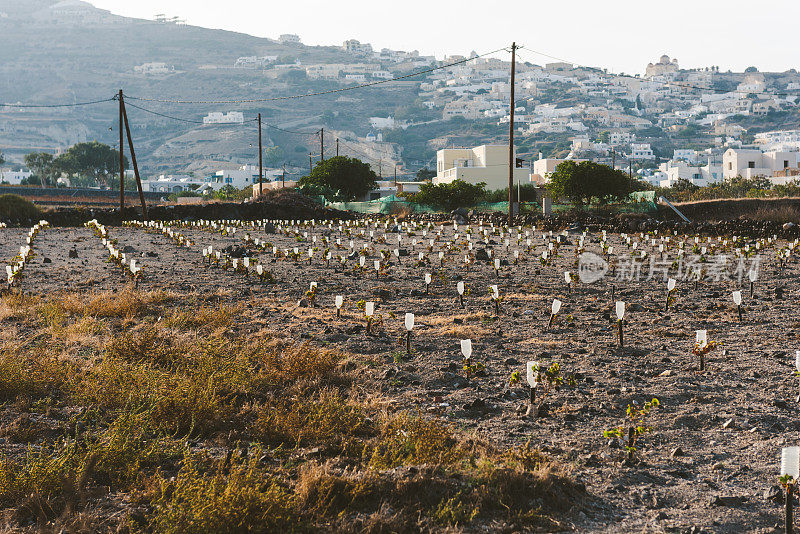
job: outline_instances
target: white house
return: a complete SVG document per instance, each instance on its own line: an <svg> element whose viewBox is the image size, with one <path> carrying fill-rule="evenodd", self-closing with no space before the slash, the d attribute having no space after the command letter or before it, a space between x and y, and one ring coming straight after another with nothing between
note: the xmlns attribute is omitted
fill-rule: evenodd
<svg viewBox="0 0 800 534"><path fill-rule="evenodd" d="M143 188L147 188L148 191L153 192L173 193L187 191L195 191L199 192L209 183L207 179L198 179L188 175L161 175L156 178L143 181Z"/></svg>
<svg viewBox="0 0 800 534"><path fill-rule="evenodd" d="M29 171L25 171L19 170L20 171L4 170L0 169L0 183L4 183L12 185L17 185L21 184L22 180L29 178L33 173Z"/></svg>
<svg viewBox="0 0 800 534"><path fill-rule="evenodd" d="M229 185L237 189L243 189L259 182L259 169L257 165L242 165L239 169L231 170L221 170L216 172L212 180L211 186L216 190ZM263 181L269 181L280 180L283 171L279 169L264 169L264 176Z"/></svg>
<svg viewBox="0 0 800 534"><path fill-rule="evenodd" d="M723 177L722 169L722 165L709 163L706 165L699 165L691 164L685 160L680 160L674 159L659 166L659 170L663 173L663 177L659 184L662 187L671 187L681 180L686 180L697 186L701 187L721 181Z"/></svg>
<svg viewBox="0 0 800 534"><path fill-rule="evenodd" d="M170 72L174 71L174 67L170 66L165 63L161 62L153 62L149 63L145 63L134 67L134 72L138 74L146 75L150 75L167 74Z"/></svg>
<svg viewBox="0 0 800 534"><path fill-rule="evenodd" d="M283 34L279 36L278 41L282 44L298 44L302 42L299 36L295 34Z"/></svg>
<svg viewBox="0 0 800 534"><path fill-rule="evenodd" d="M207 125L214 124L244 124L244 116L242 112L232 111L226 114L221 112L212 112L203 119L203 123Z"/></svg>
<svg viewBox="0 0 800 534"><path fill-rule="evenodd" d="M655 159L655 156L653 152L650 144L646 143L631 143L631 150L630 159L651 160Z"/></svg>
<svg viewBox="0 0 800 534"><path fill-rule="evenodd" d="M773 151L763 152L758 149L738 149L730 148L723 153L723 175L726 180L740 176L744 178L765 177L774 177L777 172L785 173L786 169L797 168L800 163L800 152L794 151Z"/></svg>

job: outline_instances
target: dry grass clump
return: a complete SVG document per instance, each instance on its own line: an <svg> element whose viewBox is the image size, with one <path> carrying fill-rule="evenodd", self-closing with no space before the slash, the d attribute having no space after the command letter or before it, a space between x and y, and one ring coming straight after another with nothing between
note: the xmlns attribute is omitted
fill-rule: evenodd
<svg viewBox="0 0 800 534"><path fill-rule="evenodd" d="M412 416L404 412L385 421L379 439L374 447L369 463L373 468L388 469L404 465L436 464L451 465L465 458L468 452L454 437L452 431L445 425L435 420Z"/></svg>
<svg viewBox="0 0 800 534"><path fill-rule="evenodd" d="M48 356L32 357L13 352L3 351L0 355L0 402L12 400L21 395L33 398L40 398L60 391L66 380L71 370L69 364L57 361L53 358Z"/></svg>
<svg viewBox="0 0 800 534"><path fill-rule="evenodd" d="M363 407L353 400L347 400L338 392L330 388L325 388L316 397L301 399L296 397L290 398L275 398L261 406L255 426L255 432L268 443L295 446L309 443L335 445L341 450L359 454L364 447L364 438L375 434L374 426L365 413Z"/></svg>
<svg viewBox="0 0 800 534"><path fill-rule="evenodd" d="M785 223L792 222L796 224L800 224L800 211L792 206L783 205L781 206L762 206L752 213L748 214L749 218L756 221L761 221Z"/></svg>
<svg viewBox="0 0 800 534"><path fill-rule="evenodd" d="M242 305L233 306L211 307L202 305L193 307L187 309L183 308L174 310L165 317L164 324L167 326L184 330L190 329L211 331L223 328L227 328L232 325L234 317L238 316L242 310Z"/></svg>
<svg viewBox="0 0 800 534"><path fill-rule="evenodd" d="M141 317L154 314L159 306L166 304L175 298L175 295L165 291L138 291L127 285L122 291L116 292L101 291L84 294L68 294L56 300L66 312L74 316L86 316L108 318L124 318Z"/></svg>
<svg viewBox="0 0 800 534"><path fill-rule="evenodd" d="M171 533L217 533L272 532L297 526L298 520L292 506L292 495L267 472L258 465L258 453L251 458L231 465L218 461L208 469L203 469L199 458L188 457L175 480L160 479L149 502L155 511L148 519L149 526L154 532Z"/></svg>

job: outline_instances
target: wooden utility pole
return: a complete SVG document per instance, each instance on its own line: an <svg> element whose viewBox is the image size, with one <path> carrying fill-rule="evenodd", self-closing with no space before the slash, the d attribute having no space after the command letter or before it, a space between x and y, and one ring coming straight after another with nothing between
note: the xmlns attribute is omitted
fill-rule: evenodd
<svg viewBox="0 0 800 534"><path fill-rule="evenodd" d="M313 170L312 158L312 154L313 153L309 152L309 168L311 173Z"/></svg>
<svg viewBox="0 0 800 534"><path fill-rule="evenodd" d="M612 148L612 169L615 169L615 151L613 147Z"/></svg>
<svg viewBox="0 0 800 534"><path fill-rule="evenodd" d="M320 152L321 162L324 162L324 128L320 128Z"/></svg>
<svg viewBox="0 0 800 534"><path fill-rule="evenodd" d="M258 130L259 162L259 196L263 195L263 160L262 137L262 124L261 113L258 113Z"/></svg>
<svg viewBox="0 0 800 534"><path fill-rule="evenodd" d="M122 216L122 211L124 208L125 201L124 194L124 147L124 135L123 130L124 126L123 97L123 92L120 88L118 95L119 105L119 168L120 190L120 216Z"/></svg>
<svg viewBox="0 0 800 534"><path fill-rule="evenodd" d="M397 165L395 165L394 168L394 182L395 190L397 187Z"/></svg>
<svg viewBox="0 0 800 534"><path fill-rule="evenodd" d="M120 93L120 101L122 105L123 116L125 125L125 131L127 135L129 147L131 155L131 159L137 186L137 188L142 208L142 215L144 219L147 219L147 208L145 200L139 171L130 129L129 122L123 96Z"/></svg>
<svg viewBox="0 0 800 534"><path fill-rule="evenodd" d="M339 154L339 140L340 139L336 138L336 155L338 158Z"/></svg>
<svg viewBox="0 0 800 534"><path fill-rule="evenodd" d="M514 125L515 103L515 59L516 45L513 41L511 48L511 68L510 91L510 110L509 133L509 179L508 183L509 197L509 202L508 223L510 227L513 223L513 187L514 171L516 166L514 150Z"/></svg>
<svg viewBox="0 0 800 534"><path fill-rule="evenodd" d="M282 185L282 189L286 187L285 186L286 166L284 162L283 166Z"/></svg>
<svg viewBox="0 0 800 534"><path fill-rule="evenodd" d="M632 178L632 159L629 158L629 178L633 179Z"/></svg>

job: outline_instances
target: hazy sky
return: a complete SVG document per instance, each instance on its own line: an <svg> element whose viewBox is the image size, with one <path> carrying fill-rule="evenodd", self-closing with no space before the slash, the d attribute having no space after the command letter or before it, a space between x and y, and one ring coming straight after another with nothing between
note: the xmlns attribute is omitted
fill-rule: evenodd
<svg viewBox="0 0 800 534"><path fill-rule="evenodd" d="M418 50L425 55L466 54L473 50L482 53L509 45L512 40L533 50L566 59L572 62L609 69L615 72L642 73L646 64L665 54L678 58L681 67L687 68L717 65L723 70L741 70L752 65L764 71L782 71L800 67L800 48L797 37L800 20L800 0L764 0L754 4L737 0L606 0L539 1L407 0L402 1L360 0L319 1L305 0L89 0L95 5L122 15L151 19L157 13L180 16L193 25L224 29L273 38L283 33L297 33L305 44L322 45L341 44L345 39L354 38L380 49ZM521 51L522 59L541 64L552 60L528 51Z"/></svg>

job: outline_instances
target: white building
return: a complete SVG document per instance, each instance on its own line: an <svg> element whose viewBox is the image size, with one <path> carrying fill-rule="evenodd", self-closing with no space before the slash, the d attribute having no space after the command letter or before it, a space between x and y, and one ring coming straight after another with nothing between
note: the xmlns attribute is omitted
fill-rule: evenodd
<svg viewBox="0 0 800 534"><path fill-rule="evenodd" d="M206 189L209 183L208 179L198 179L188 175L160 175L157 178L143 181L143 188L147 188L148 191L153 192L175 193L186 191L192 191L201 192Z"/></svg>
<svg viewBox="0 0 800 534"><path fill-rule="evenodd" d="M299 36L295 34L283 34L279 36L278 41L282 44L298 44L302 42Z"/></svg>
<svg viewBox="0 0 800 534"><path fill-rule="evenodd" d="M773 151L763 152L758 149L736 149L730 148L723 153L723 175L725 179L735 178L740 176L748 179L756 177L774 177L778 173L785 173L786 169L797 168L800 163L800 152L794 151Z"/></svg>
<svg viewBox="0 0 800 534"><path fill-rule="evenodd" d="M246 56L246 57L238 57L234 65L235 68L244 68L253 69L262 68L277 60L278 56Z"/></svg>
<svg viewBox="0 0 800 534"><path fill-rule="evenodd" d="M355 39L351 39L344 42L342 48L345 51L351 54L360 55L372 55L373 51L372 46L368 43L362 43Z"/></svg>
<svg viewBox="0 0 800 534"><path fill-rule="evenodd" d="M150 75L167 74L175 70L173 66L169 66L165 63L161 62L150 62L152 63L147 63L134 67L134 72L138 74L146 75Z"/></svg>
<svg viewBox="0 0 800 534"><path fill-rule="evenodd" d="M659 169L663 175L658 185L662 187L671 187L681 180L686 180L694 185L702 187L714 183L721 181L723 177L722 169L722 165L709 163L706 165L697 165L691 164L684 160L673 159L668 162L660 164Z"/></svg>
<svg viewBox="0 0 800 534"><path fill-rule="evenodd" d="M376 129L390 129L396 127L396 120L392 117L385 117L387 118L379 117L370 117L369 120L371 128Z"/></svg>
<svg viewBox="0 0 800 534"><path fill-rule="evenodd" d="M20 185L23 180L29 178L33 173L29 171L25 171L19 170L20 171L4 170L0 169L0 183L3 183L13 185Z"/></svg>
<svg viewBox="0 0 800 534"><path fill-rule="evenodd" d="M212 181L212 186L215 190L229 185L237 189L243 189L259 182L259 169L257 165L244 165L238 169L232 170L222 170L216 172ZM279 169L264 169L264 176L263 181L267 182L271 181L280 180L283 171Z"/></svg>
<svg viewBox="0 0 800 534"><path fill-rule="evenodd" d="M630 159L647 160L652 160L656 158L653 152L650 144L646 143L631 143L631 150Z"/></svg>
<svg viewBox="0 0 800 534"><path fill-rule="evenodd" d="M473 184L484 182L487 190L500 190L508 188L509 182L509 156L508 147L504 145L482 145L474 148L445 149L437 151L437 175L433 179L434 184L446 184L458 180ZM515 168L513 172L513 183L530 183L530 171L526 168Z"/></svg>
<svg viewBox="0 0 800 534"><path fill-rule="evenodd" d="M207 125L216 124L244 124L244 117L242 112L232 111L226 114L221 112L212 112L203 119L203 123Z"/></svg>

